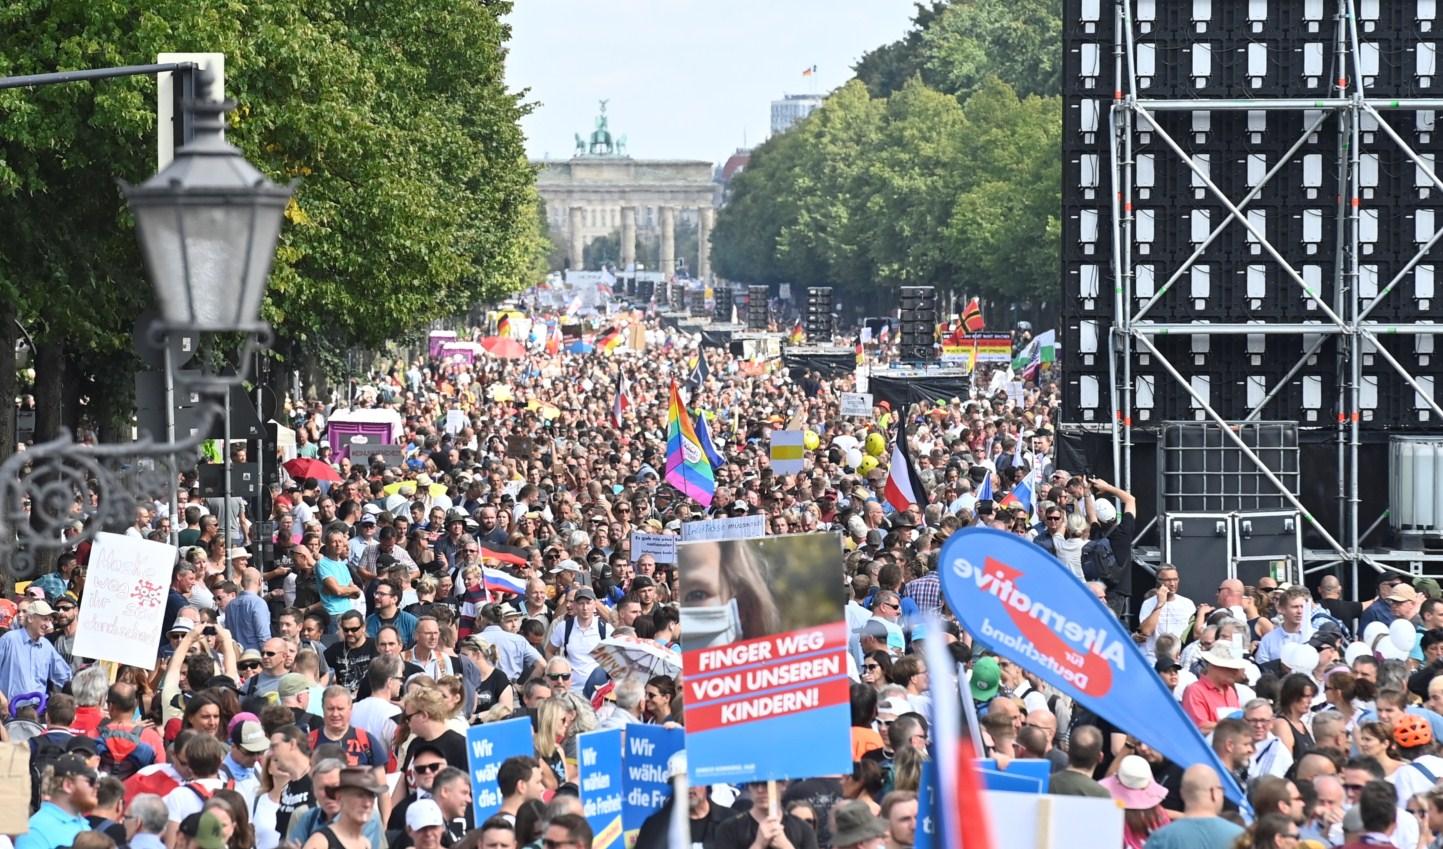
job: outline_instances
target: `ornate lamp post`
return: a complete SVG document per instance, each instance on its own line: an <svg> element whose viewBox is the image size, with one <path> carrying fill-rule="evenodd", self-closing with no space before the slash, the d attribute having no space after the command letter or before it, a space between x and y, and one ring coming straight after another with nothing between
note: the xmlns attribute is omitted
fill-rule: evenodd
<svg viewBox="0 0 1443 849"><path fill-rule="evenodd" d="M162 317L151 326L152 340L161 345L170 333L240 333L245 338L236 376L176 373L177 389L199 396L202 415L196 432L171 444L147 439L124 445L82 445L67 433L12 456L0 468L0 552L12 577L32 576L48 555L107 529L123 528L133 521L135 506L150 493L168 490L177 473L178 460L188 463L222 414L224 392L246 378L252 355L270 340L270 327L260 319L260 307L286 206L294 187L273 184L223 138L223 116L234 104L198 99L186 103L195 115L195 136L163 170L138 186L121 185L137 224L142 253ZM208 75L202 71L197 91L210 91Z"/></svg>

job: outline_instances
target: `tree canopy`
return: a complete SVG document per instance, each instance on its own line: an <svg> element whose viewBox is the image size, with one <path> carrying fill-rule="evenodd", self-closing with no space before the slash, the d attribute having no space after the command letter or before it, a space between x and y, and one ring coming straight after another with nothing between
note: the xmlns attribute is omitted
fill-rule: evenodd
<svg viewBox="0 0 1443 849"><path fill-rule="evenodd" d="M755 148L748 168L734 179L730 203L720 212L712 241L714 266L722 276L741 281L835 286L847 298L884 306L891 303L893 286L933 285L1001 299L1022 300L1048 295L1057 286L1060 206L1060 15L1054 3L1037 0L956 0L917 4L913 29L900 40L866 54L856 66L857 77L831 94L811 116Z"/></svg>

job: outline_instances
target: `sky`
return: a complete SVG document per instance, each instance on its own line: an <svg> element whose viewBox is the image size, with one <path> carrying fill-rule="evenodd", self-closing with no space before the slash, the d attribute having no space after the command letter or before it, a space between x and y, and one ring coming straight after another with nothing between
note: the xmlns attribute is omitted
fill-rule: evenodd
<svg viewBox="0 0 1443 849"><path fill-rule="evenodd" d="M512 90L529 89L528 99L539 104L522 122L529 157L570 158L576 133L591 134L600 99L608 99L607 114L612 136L627 135L628 154L637 158L678 158L722 162L739 147L759 144L769 133L770 102L786 93L828 93L852 77L851 67L866 51L899 38L909 29L914 0L514 0L507 81ZM803 70L814 65L818 70L812 78L802 77Z"/></svg>

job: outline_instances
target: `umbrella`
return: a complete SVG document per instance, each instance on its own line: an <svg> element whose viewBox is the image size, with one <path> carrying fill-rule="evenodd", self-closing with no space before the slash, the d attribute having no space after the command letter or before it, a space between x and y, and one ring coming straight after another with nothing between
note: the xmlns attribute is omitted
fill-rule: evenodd
<svg viewBox="0 0 1443 849"><path fill-rule="evenodd" d="M283 463L283 467L295 480L303 480L307 478L314 478L319 481L340 482L341 478L337 471L329 464L314 458L296 458Z"/></svg>
<svg viewBox="0 0 1443 849"><path fill-rule="evenodd" d="M517 340L507 337L490 336L483 339L481 343L482 348L492 355L502 359L519 359L525 356L524 346Z"/></svg>
<svg viewBox="0 0 1443 849"><path fill-rule="evenodd" d="M659 675L675 677L681 673L681 660L680 655L652 641L629 636L610 636L598 643L591 651L591 655L613 680L621 681L633 676L648 678Z"/></svg>
<svg viewBox="0 0 1443 849"><path fill-rule="evenodd" d="M417 489L415 482L407 480L394 482L383 487L383 494L388 496L393 495L400 494L402 489L409 483L413 491ZM429 495L434 496L444 494L448 488L443 484L432 484L429 488Z"/></svg>
<svg viewBox="0 0 1443 849"><path fill-rule="evenodd" d="M565 349L568 353L575 354L587 354L592 353L596 350L594 345L583 340L578 340L568 344Z"/></svg>

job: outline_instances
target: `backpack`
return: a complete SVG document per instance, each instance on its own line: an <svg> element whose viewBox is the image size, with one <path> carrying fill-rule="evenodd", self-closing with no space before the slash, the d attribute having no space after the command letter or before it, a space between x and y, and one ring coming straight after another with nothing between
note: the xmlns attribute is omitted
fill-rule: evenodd
<svg viewBox="0 0 1443 849"><path fill-rule="evenodd" d="M32 809L38 809L40 801L39 794L46 768L53 765L58 758L67 753L67 743L76 735L62 731L46 731L30 739L30 768L32 785L31 792Z"/></svg>
<svg viewBox="0 0 1443 849"><path fill-rule="evenodd" d="M98 725L97 734L98 742L97 749L100 759L100 771L124 780L136 774L141 769L155 762L155 753L152 746L143 741L139 728L115 728L108 719Z"/></svg>
<svg viewBox="0 0 1443 849"><path fill-rule="evenodd" d="M1316 605L1310 618L1310 624L1315 631L1330 623L1350 642L1352 637L1350 628L1320 605Z"/></svg>
<svg viewBox="0 0 1443 849"><path fill-rule="evenodd" d="M566 616L565 623L562 647L563 650L567 647L575 625L575 616ZM605 620L597 617L599 639L604 640L607 635L607 626Z"/></svg>
<svg viewBox="0 0 1443 849"><path fill-rule="evenodd" d="M1116 558L1109 541L1105 539L1088 541L1083 547L1081 554L1081 566L1086 580L1101 580L1109 587L1115 587L1122 576L1122 568Z"/></svg>
<svg viewBox="0 0 1443 849"><path fill-rule="evenodd" d="M186 783L181 786L189 790L197 795L203 805L210 799L214 791L210 790L197 781L191 781ZM227 770L223 789L230 790L234 790L234 779L230 777Z"/></svg>

